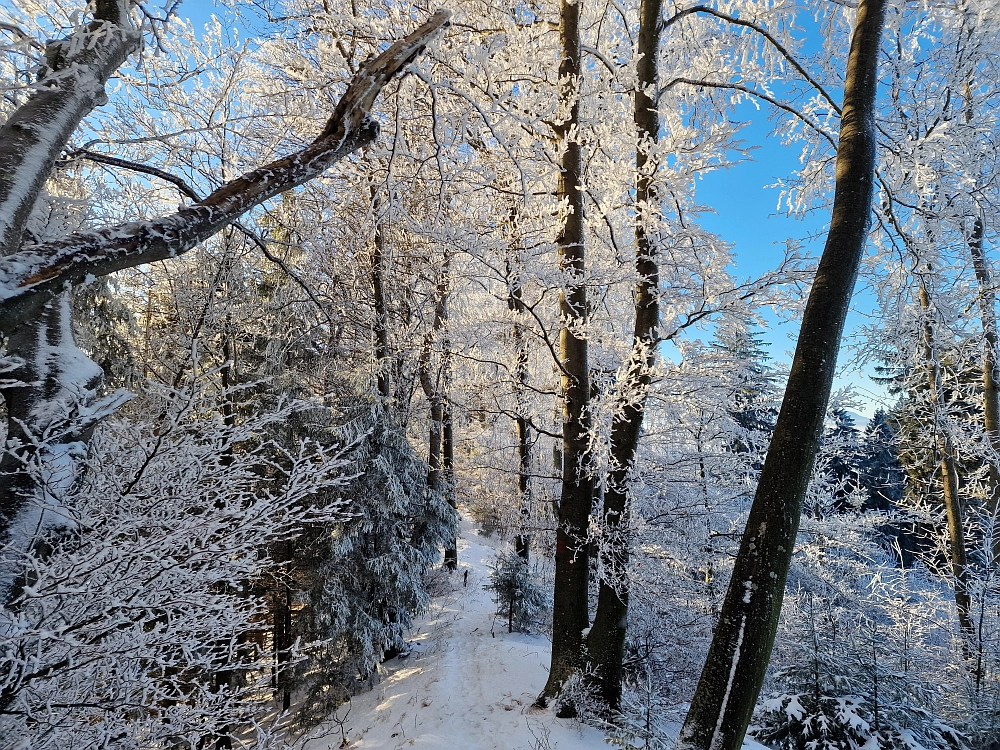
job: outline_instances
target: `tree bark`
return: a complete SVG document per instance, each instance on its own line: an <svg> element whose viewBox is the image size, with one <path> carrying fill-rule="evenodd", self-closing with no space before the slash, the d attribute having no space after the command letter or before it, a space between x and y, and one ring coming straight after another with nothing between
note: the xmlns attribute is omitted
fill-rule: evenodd
<svg viewBox="0 0 1000 750"><path fill-rule="evenodd" d="M828 237L808 299L785 394L709 653L675 750L737 750L741 747L769 662L800 518L802 503L815 460L834 374L841 336L869 228L876 149L874 122L878 58L885 12L885 0L860 0L849 56L837 159L834 205Z"/></svg>
<svg viewBox="0 0 1000 750"><path fill-rule="evenodd" d="M579 125L579 82L581 70L580 21L580 0L561 0L560 27L561 55L559 69L562 102L567 114L566 119L555 126L555 134L562 148L557 195L570 211L557 240L559 267L565 280L560 296L560 315L563 322L559 342L561 378L563 437L562 484L557 519L553 608L553 633L549 677L537 703L542 706L558 694L565 681L583 665L583 632L589 625L588 585L589 561L587 538L593 495L593 481L589 459L590 421L590 389L587 338L584 329L588 321L586 288L583 282L586 269L582 179L583 171L582 152L577 133ZM567 703L559 709L560 716L575 716L575 708Z"/></svg>
<svg viewBox="0 0 1000 750"><path fill-rule="evenodd" d="M96 424L131 396L121 390L100 399L96 394L103 382L103 371L73 343L69 291L43 306L41 315L28 325L21 326L7 341L8 351L19 352L19 366L11 373L17 378L1 389L7 409L8 430L6 450L0 459L0 541L22 551L30 550L39 531L62 522L62 515L45 510L60 503L60 495L72 485L75 460L84 449ZM0 564L0 600L10 592L11 570ZM43 466L49 466L44 487L36 483Z"/></svg>
<svg viewBox="0 0 1000 750"><path fill-rule="evenodd" d="M926 283L921 279L919 283L919 300L923 319L922 323L924 363L934 422L934 432L938 457L949 538L949 555L951 564L957 613L963 644L963 652L968 659L970 645L975 636L975 629L971 616L971 600L968 590L968 557L956 461L956 452L947 423L939 362L935 345L930 298Z"/></svg>
<svg viewBox="0 0 1000 750"><path fill-rule="evenodd" d="M1000 531L997 527L997 514L1000 509L1000 433L1000 398L998 398L997 365L998 336L992 275L983 247L984 229L982 218L975 217L968 244L977 280L979 293L978 297L984 341L983 350L982 375L984 426L991 452L988 462L988 483L987 511L993 524L992 556L994 561L1000 561Z"/></svg>
<svg viewBox="0 0 1000 750"><path fill-rule="evenodd" d="M627 483L638 447L651 371L655 363L657 330L659 319L658 290L659 279L654 236L658 205L654 182L656 164L651 162L649 152L656 145L659 131L658 103L655 99L658 83L657 64L659 51L661 0L641 0L637 49L637 88L634 99L634 121L636 128L636 268L638 279L635 302L635 321L632 348L615 401L610 440L611 464L604 495L602 555L603 575L600 584L597 612L587 642L588 653L595 672L600 695L612 710L620 709L629 601L628 566L629 552Z"/></svg>

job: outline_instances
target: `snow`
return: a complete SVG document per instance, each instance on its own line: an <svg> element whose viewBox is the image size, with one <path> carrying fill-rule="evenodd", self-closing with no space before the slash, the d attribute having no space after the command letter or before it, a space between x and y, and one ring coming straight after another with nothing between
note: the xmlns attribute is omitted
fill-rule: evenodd
<svg viewBox="0 0 1000 750"><path fill-rule="evenodd" d="M607 750L603 733L578 721L557 719L551 710L541 711L530 707L546 682L551 646L547 638L538 635L508 634L502 620L493 618L496 606L483 586L488 583L489 564L495 554L494 541L479 536L470 521L463 519L458 544L460 569L444 579L445 593L436 596L427 614L415 622L409 641L410 653L384 663L385 676L373 690L355 697L349 706L342 706L335 716L344 719L344 733L349 744L342 745L340 731L332 721L320 729L320 737L308 743L305 750L400 750L411 747L429 750L532 750L540 747L555 750ZM741 750L771 750L748 736ZM468 588L462 586L463 571L469 570Z"/></svg>
<svg viewBox="0 0 1000 750"><path fill-rule="evenodd" d="M354 697L344 726L350 749L392 750L402 748L485 750L531 750L546 734L550 748L558 750L607 750L603 734L574 720L557 719L551 711L532 710L531 705L544 686L550 657L550 642L540 635L508 634L501 620L494 621L495 605L484 586L488 581L489 563L495 553L490 541L476 535L471 523L464 520L458 546L460 569L444 580L445 593L436 597L428 613L416 622L409 642L413 647L409 655L386 662L387 674L371 692ZM309 742L307 750L324 750L341 747L340 733L334 724L324 727L325 737ZM469 570L468 588L462 586L463 571ZM346 705L337 714L344 717Z"/></svg>
<svg viewBox="0 0 1000 750"><path fill-rule="evenodd" d="M741 653L741 649L745 633L745 627L748 615L744 614L741 620L727 684L719 712L717 721L710 744L710 750L714 750L721 745L724 738L721 729L734 681ZM749 598L752 591L750 581L746 582L747 592L744 601L749 603Z"/></svg>
<svg viewBox="0 0 1000 750"><path fill-rule="evenodd" d="M48 174L51 155L57 144L65 140L67 130L75 113L68 107L53 112L49 111L45 113L48 118L45 123L23 123L21 130L32 130L37 139L22 153L21 162L24 178L7 182L6 193L0 201L0 242L10 242L8 235L17 223L17 216L23 209L26 202L33 199L37 192L40 174Z"/></svg>

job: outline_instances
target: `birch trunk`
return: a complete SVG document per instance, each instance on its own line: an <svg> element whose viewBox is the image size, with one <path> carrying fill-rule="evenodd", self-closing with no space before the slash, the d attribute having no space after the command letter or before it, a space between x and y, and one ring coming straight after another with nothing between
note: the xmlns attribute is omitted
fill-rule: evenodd
<svg viewBox="0 0 1000 750"><path fill-rule="evenodd" d="M815 460L834 374L843 328L869 228L876 149L874 118L878 61L886 0L859 0L849 56L836 167L835 195L829 234L807 303L785 394L709 653L675 750L738 750L741 746L767 669L781 608L785 584L798 529L802 503Z"/></svg>

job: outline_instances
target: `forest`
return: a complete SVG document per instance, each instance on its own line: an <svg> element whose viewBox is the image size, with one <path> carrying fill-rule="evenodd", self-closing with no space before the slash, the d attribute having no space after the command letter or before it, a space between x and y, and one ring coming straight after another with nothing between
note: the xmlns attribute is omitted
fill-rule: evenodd
<svg viewBox="0 0 1000 750"><path fill-rule="evenodd" d="M542 644L545 676L523 708L536 750L554 747L538 726L572 727L629 750L959 750L1000 749L1000 374L993 249L1000 231L1000 54L995 0L516 0L445 0L440 7L397 0L0 0L0 750L390 747L346 735L344 713L419 650L427 618L447 595L493 597L491 647ZM797 169L775 177L773 213L803 220L762 272L746 273L750 236L733 241L709 230L700 181L714 172L723 180L761 153L760 132L770 148L795 154ZM882 404L835 380L846 362L874 373ZM779 320L797 331L793 355L772 350ZM395 746L464 747L461 735L429 744L402 735ZM447 655L461 661L470 633ZM492 747L523 747L500 735Z"/></svg>

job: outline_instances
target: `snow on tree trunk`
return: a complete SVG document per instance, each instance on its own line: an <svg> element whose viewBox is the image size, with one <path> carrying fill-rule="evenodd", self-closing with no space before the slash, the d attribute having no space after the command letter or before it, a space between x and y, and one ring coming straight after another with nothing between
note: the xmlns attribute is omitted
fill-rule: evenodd
<svg viewBox="0 0 1000 750"><path fill-rule="evenodd" d="M784 397L719 620L699 682L675 750L737 750L741 745L767 670L782 604L785 584L798 529L802 503L813 468L833 380L841 336L869 228L876 149L874 122L878 62L886 0L860 0L849 55L836 168L835 194L829 234L808 299Z"/></svg>
<svg viewBox="0 0 1000 750"><path fill-rule="evenodd" d="M629 601L628 566L629 555L627 482L638 447L651 372L655 362L657 327L659 320L658 288L659 278L654 237L657 214L657 197L654 182L656 163L649 158L649 151L658 142L659 116L654 96L658 85L657 67L659 51L661 1L643 0L640 5L637 53L638 84L634 99L634 122L636 126L636 268L638 279L635 301L635 323L632 347L616 396L610 440L611 465L604 497L602 555L603 570L595 619L587 641L588 653L596 673L601 696L615 711L620 707Z"/></svg>
<svg viewBox="0 0 1000 750"><path fill-rule="evenodd" d="M17 379L6 382L1 390L8 410L7 449L0 460L0 533L8 556L27 554L38 537L49 529L68 523L60 510L62 496L71 489L76 477L76 460L86 455L86 446L94 426L131 396L122 390L99 399L97 392L103 381L103 372L73 341L69 292L45 305L44 314L30 325L22 326L10 340L8 347L20 353L13 373ZM13 582L14 566L5 564L0 574L0 597L7 597Z"/></svg>
<svg viewBox="0 0 1000 750"><path fill-rule="evenodd" d="M59 155L70 136L87 114L107 101L104 87L110 77L141 44L141 35L133 26L128 13L132 3L124 0L102 0L96 3L93 20L76 28L68 38L49 42L46 47L46 65L32 94L24 104L15 110L0 129L0 255L10 255L20 248L26 224Z"/></svg>
<svg viewBox="0 0 1000 750"><path fill-rule="evenodd" d="M566 279L560 295L560 315L562 322L559 341L561 379L563 444L561 492L557 516L552 645L549 677L537 703L544 705L558 694L563 684L583 663L584 632L589 625L588 598L589 557L587 538L593 495L593 481L589 463L590 417L589 412L590 392L587 333L588 312L586 287L585 240L582 182L583 169L582 152L577 133L580 121L579 82L581 72L580 3L576 0L562 0L559 27L561 50L559 69L562 103L567 115L554 129L562 151L557 197L566 206L567 216L557 241L560 270ZM575 709L567 703L559 713L569 716L575 715Z"/></svg>

